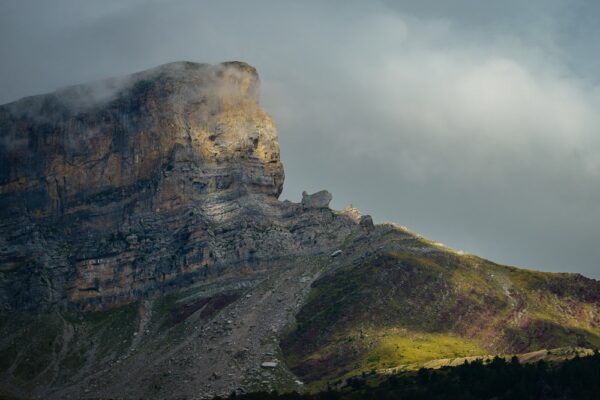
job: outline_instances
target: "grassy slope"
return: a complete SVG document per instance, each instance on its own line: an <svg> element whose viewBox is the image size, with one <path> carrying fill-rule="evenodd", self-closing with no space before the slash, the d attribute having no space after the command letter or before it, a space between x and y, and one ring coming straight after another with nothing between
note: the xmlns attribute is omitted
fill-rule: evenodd
<svg viewBox="0 0 600 400"><path fill-rule="evenodd" d="M365 371L403 365L417 365L433 359L469 356L479 354L518 353L540 349L573 346L600 347L600 283L574 274L550 274L501 266L473 256L458 254L421 239L405 240L400 245L393 234L380 243L380 252L358 263L352 261L315 281L309 299L297 317L297 323L281 341L286 360L291 369L308 382L321 382L334 377L353 375Z"/></svg>
<svg viewBox="0 0 600 400"><path fill-rule="evenodd" d="M63 314L55 313L40 315L19 319L4 319L0 324L0 374L5 378L9 376L16 386L35 387L55 386L68 381L81 372L88 366L97 366L116 358L127 349L132 339L135 328L136 315L138 304L134 303L110 311L84 314L67 313Z"/></svg>

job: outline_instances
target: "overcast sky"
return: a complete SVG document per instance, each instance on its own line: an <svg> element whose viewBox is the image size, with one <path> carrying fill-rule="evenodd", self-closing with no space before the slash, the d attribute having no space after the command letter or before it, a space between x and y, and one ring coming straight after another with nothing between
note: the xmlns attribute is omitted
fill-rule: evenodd
<svg viewBox="0 0 600 400"><path fill-rule="evenodd" d="M380 221L394 221L428 237L502 263L550 271L574 271L600 279L600 61L600 1L529 0L485 2L479 0L349 1L168 1L0 0L0 103L56 89L61 86L127 74L179 59L213 63L238 59L256 66L262 79L263 107L273 116L278 128L286 174L284 198L299 202L301 190L314 191L325 188L333 193L335 209L351 203Z"/></svg>

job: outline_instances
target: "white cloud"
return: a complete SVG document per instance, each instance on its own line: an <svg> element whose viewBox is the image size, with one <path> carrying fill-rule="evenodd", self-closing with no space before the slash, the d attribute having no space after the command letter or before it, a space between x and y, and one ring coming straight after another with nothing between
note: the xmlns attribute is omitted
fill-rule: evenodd
<svg viewBox="0 0 600 400"><path fill-rule="evenodd" d="M492 169L499 167L510 171L512 167L530 167L551 171L565 163L579 163L575 166L582 174L595 173L597 156L588 150L598 144L594 133L600 122L596 112L600 103L595 91L585 87L584 83L566 75L549 55L545 60L514 57L525 53L519 48L493 48L494 38L482 38L479 43L472 42L466 47L461 45L461 32L448 24L412 20L409 25L400 17L386 17L383 22L377 19L354 34L362 41L377 43L379 37L387 38L376 50L378 56L365 58L359 53L346 53L340 64L351 69L346 75L347 81L340 84L355 89L345 102L350 104L344 134L338 136L341 145L345 144L349 153L377 154L397 163L400 171L408 179L426 179L431 175L483 176L487 179L500 171ZM365 115L356 115L355 109L362 109L362 114L377 115L377 126L366 134L364 125ZM401 38L394 46L390 45L390 38ZM505 165L502 159L518 163ZM439 42L448 42L447 46L439 46Z"/></svg>

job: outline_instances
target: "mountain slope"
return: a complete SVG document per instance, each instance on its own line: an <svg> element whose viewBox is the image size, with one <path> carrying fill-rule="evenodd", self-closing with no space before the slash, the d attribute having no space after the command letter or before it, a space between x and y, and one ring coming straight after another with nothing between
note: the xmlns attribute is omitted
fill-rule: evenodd
<svg viewBox="0 0 600 400"><path fill-rule="evenodd" d="M296 325L281 341L289 367L299 376L308 381L384 368L423 363L429 360L487 354L514 354L539 349L567 346L600 347L600 322L598 312L600 301L600 283L577 274L551 274L502 266L474 256L461 254L395 229L390 229L388 233L366 246L350 242L346 245L358 254L376 246L377 252L358 261L351 259L316 280L307 302L299 312Z"/></svg>
<svg viewBox="0 0 600 400"><path fill-rule="evenodd" d="M418 365L436 359L500 353L517 353L565 346L600 347L600 282L574 274L549 274L503 266L435 244L393 224L376 225L356 209L330 210L330 193L303 194L301 203L278 200L284 177L275 128L259 103L260 80L254 68L238 61L212 66L179 61L119 79L78 86L0 106L0 376L0 394L54 398L184 398L262 389L295 390L366 370Z"/></svg>

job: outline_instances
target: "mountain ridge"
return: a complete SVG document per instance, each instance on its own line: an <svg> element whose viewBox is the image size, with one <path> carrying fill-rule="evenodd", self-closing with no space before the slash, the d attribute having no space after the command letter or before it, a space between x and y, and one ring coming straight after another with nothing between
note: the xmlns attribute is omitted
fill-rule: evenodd
<svg viewBox="0 0 600 400"><path fill-rule="evenodd" d="M260 80L254 68L240 61L215 65L175 62L123 78L72 87L0 106L0 390L0 394L54 398L201 398L253 390L304 390L334 379L405 364L422 365L437 359L523 353L549 348L572 347L600 348L600 282L577 274L555 274L508 267L437 244L394 224L373 224L372 218L351 207L332 211L330 192L303 193L300 203L279 200L285 176L273 120L260 108Z"/></svg>

